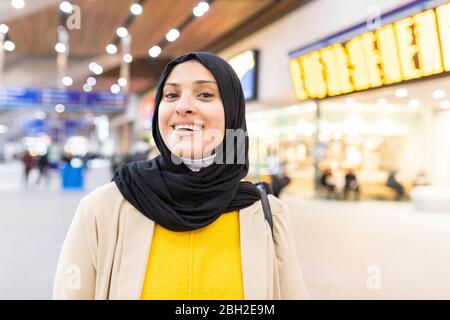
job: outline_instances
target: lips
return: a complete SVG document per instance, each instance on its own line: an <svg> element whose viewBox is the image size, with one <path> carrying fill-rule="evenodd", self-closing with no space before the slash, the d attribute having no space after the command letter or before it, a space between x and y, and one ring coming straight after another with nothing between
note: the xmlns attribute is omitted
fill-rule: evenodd
<svg viewBox="0 0 450 320"><path fill-rule="evenodd" d="M202 128L202 126L200 125L176 125L178 126L174 126L174 128L176 131L180 130L197 131L201 130Z"/></svg>
<svg viewBox="0 0 450 320"><path fill-rule="evenodd" d="M174 122L171 126L175 131L181 131L194 132L202 130L204 127L204 126L201 122L187 121L176 121L178 122Z"/></svg>

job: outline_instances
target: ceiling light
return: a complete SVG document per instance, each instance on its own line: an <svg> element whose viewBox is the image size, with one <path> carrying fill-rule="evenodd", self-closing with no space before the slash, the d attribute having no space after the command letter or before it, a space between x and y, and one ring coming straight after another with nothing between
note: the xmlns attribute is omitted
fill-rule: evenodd
<svg viewBox="0 0 450 320"><path fill-rule="evenodd" d="M198 17L200 17L204 15L209 9L209 5L207 2L203 1L199 3L198 3L196 7L194 7L193 12L194 15Z"/></svg>
<svg viewBox="0 0 450 320"><path fill-rule="evenodd" d="M116 94L118 94L119 93L121 89L119 85L117 84L113 84L110 89L111 93Z"/></svg>
<svg viewBox="0 0 450 320"><path fill-rule="evenodd" d="M86 83L87 84L84 84L82 88L83 88L83 91L88 93L92 91L92 86Z"/></svg>
<svg viewBox="0 0 450 320"><path fill-rule="evenodd" d="M73 83L73 79L69 76L65 76L62 78L62 82L64 86L71 86Z"/></svg>
<svg viewBox="0 0 450 320"><path fill-rule="evenodd" d="M202 16L206 13L198 6L196 6L192 11L192 13L195 15L193 16L200 17Z"/></svg>
<svg viewBox="0 0 450 320"><path fill-rule="evenodd" d="M176 29L171 29L166 35L166 37L167 41L171 42L175 41L180 35L180 32Z"/></svg>
<svg viewBox="0 0 450 320"><path fill-rule="evenodd" d="M139 15L141 14L143 10L141 5L136 3L132 5L131 4L130 9L131 13L135 15Z"/></svg>
<svg viewBox="0 0 450 320"><path fill-rule="evenodd" d="M71 3L67 1L63 1L63 3L62 1L59 7L62 12L69 14L71 14L73 10L73 7Z"/></svg>
<svg viewBox="0 0 450 320"><path fill-rule="evenodd" d="M196 6L195 8L194 6L193 13L196 17L200 17L204 15L205 12L203 10L202 11L200 7Z"/></svg>
<svg viewBox="0 0 450 320"><path fill-rule="evenodd" d="M150 56L151 57L155 58L159 56L161 53L161 48L158 46L154 46L149 49L148 53Z"/></svg>
<svg viewBox="0 0 450 320"><path fill-rule="evenodd" d="M55 46L55 48L54 46L56 52L60 53L64 53L66 51L66 47L65 44L64 44L60 42L58 42Z"/></svg>
<svg viewBox="0 0 450 320"><path fill-rule="evenodd" d="M96 78L91 76L92 77L88 77L86 81L86 83L90 86L94 86L96 83Z"/></svg>
<svg viewBox="0 0 450 320"><path fill-rule="evenodd" d="M95 62L91 62L88 67L89 67L89 71L90 70L93 72L95 68L97 65L97 63Z"/></svg>
<svg viewBox="0 0 450 320"><path fill-rule="evenodd" d="M197 5L201 10L204 10L202 11L207 12L209 9L209 4L207 2L203 1L201 2Z"/></svg>
<svg viewBox="0 0 450 320"><path fill-rule="evenodd" d="M9 27L5 24L0 24L0 33L4 34L8 33L9 29Z"/></svg>
<svg viewBox="0 0 450 320"><path fill-rule="evenodd" d="M119 86L124 87L126 86L128 82L126 78L122 77L120 79L119 77L117 84L118 82Z"/></svg>
<svg viewBox="0 0 450 320"><path fill-rule="evenodd" d="M99 75L102 73L103 73L103 68L101 66L94 62L93 62L89 64L89 68L94 74Z"/></svg>
<svg viewBox="0 0 450 320"><path fill-rule="evenodd" d="M11 6L12 6L16 9L22 9L25 5L25 1L23 0L13 0L10 2Z"/></svg>
<svg viewBox="0 0 450 320"><path fill-rule="evenodd" d="M106 47L106 51L107 53L112 55L113 54L117 53L117 46L113 44L108 44Z"/></svg>
<svg viewBox="0 0 450 320"><path fill-rule="evenodd" d="M13 51L15 50L15 46L14 42L13 42L9 40L8 40L4 42L3 46L6 51Z"/></svg>
<svg viewBox="0 0 450 320"><path fill-rule="evenodd" d="M123 38L126 37L128 34L128 30L124 27L120 27L118 28L117 28L116 32L117 36L121 37L119 38Z"/></svg>
<svg viewBox="0 0 450 320"><path fill-rule="evenodd" d="M99 65L97 65L94 69L93 73L97 75L99 75L103 73L103 68Z"/></svg>
<svg viewBox="0 0 450 320"><path fill-rule="evenodd" d="M123 55L123 61L126 63L131 63L133 59L132 55L128 53L127 53Z"/></svg>

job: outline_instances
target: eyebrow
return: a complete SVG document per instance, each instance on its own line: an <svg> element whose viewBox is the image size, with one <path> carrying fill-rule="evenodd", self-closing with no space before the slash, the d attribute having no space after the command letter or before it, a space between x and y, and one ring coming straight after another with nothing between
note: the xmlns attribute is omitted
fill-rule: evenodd
<svg viewBox="0 0 450 320"><path fill-rule="evenodd" d="M212 80L198 80L193 83L195 84L202 84L209 83L217 85L217 82ZM164 87L165 86L169 86L167 85L178 87L181 85L177 83L165 83Z"/></svg>

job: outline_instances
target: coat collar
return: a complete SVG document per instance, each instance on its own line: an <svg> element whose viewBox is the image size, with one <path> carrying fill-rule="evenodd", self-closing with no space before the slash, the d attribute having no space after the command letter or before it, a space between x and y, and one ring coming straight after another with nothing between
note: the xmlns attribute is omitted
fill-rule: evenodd
<svg viewBox="0 0 450 320"><path fill-rule="evenodd" d="M117 279L117 284L110 295L110 299L118 299L131 300L140 299L143 286L155 223L146 217L130 204L126 203L126 212L123 223L123 235L121 249ZM244 299L251 300L266 299L269 291L268 275L269 269L267 250L267 228L259 201L248 207L240 210L239 216L240 224L240 237L244 291ZM147 243L149 245L141 245Z"/></svg>

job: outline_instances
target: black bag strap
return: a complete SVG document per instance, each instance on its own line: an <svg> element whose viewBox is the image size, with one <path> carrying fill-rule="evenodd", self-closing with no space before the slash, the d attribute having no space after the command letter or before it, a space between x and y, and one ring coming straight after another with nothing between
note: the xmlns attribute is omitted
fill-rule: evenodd
<svg viewBox="0 0 450 320"><path fill-rule="evenodd" d="M255 184L260 193L261 197L262 206L265 218L267 221L271 229L273 235L273 223L272 214L268 198L268 192L267 190L264 182L259 182Z"/></svg>

